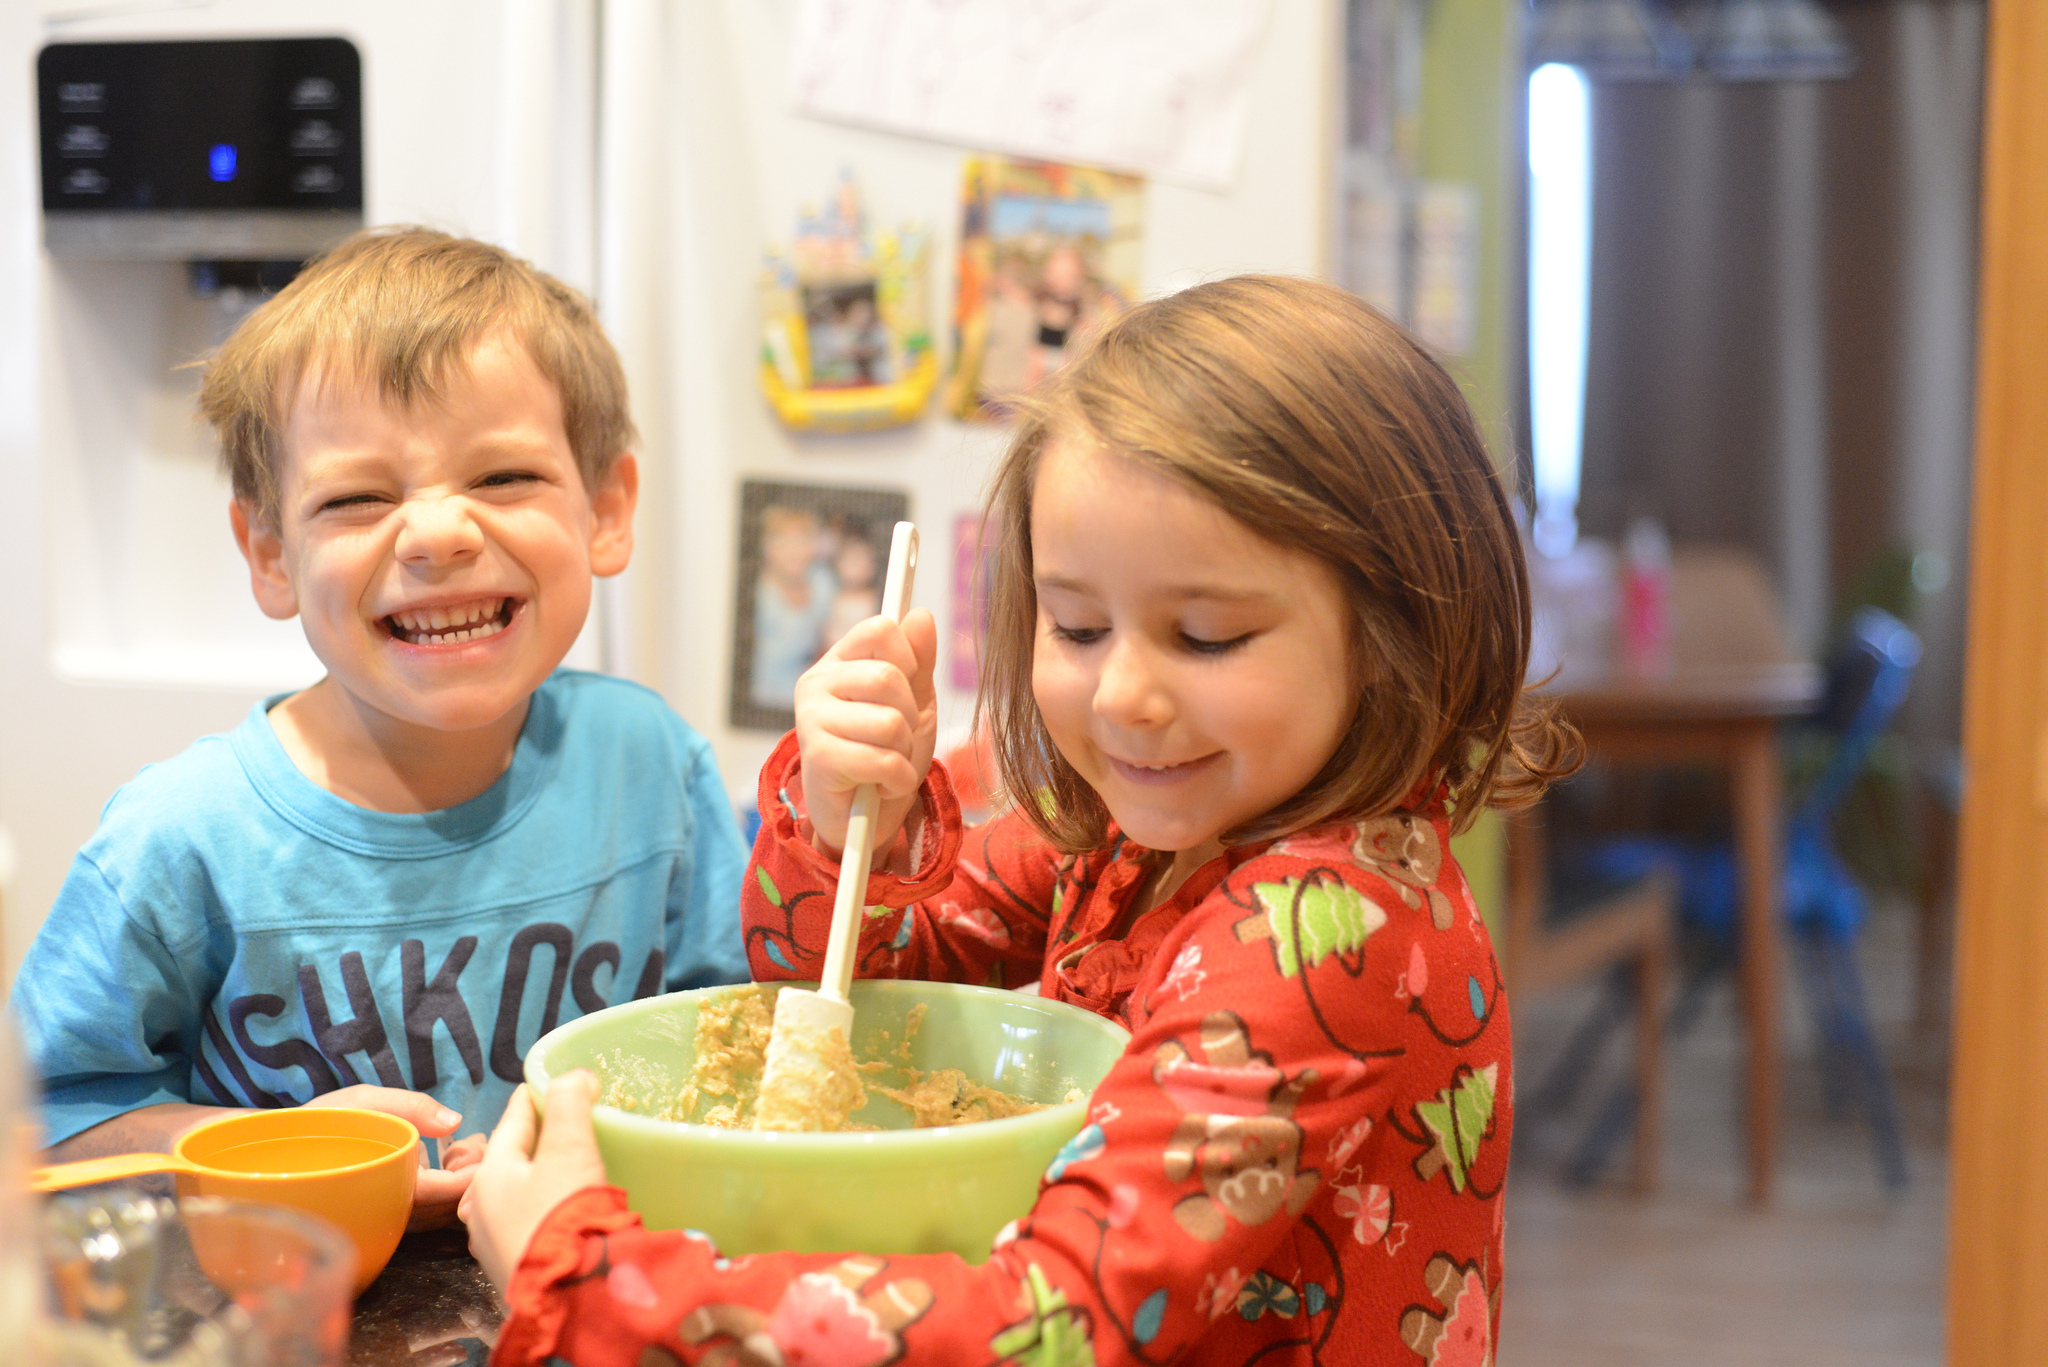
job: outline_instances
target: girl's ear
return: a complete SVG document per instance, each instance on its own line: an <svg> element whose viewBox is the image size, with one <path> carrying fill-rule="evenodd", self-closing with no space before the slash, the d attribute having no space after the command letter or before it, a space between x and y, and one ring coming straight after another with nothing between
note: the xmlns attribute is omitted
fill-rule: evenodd
<svg viewBox="0 0 2048 1367"><path fill-rule="evenodd" d="M265 526L240 499L230 501L230 519L236 543L250 569L252 592L261 610L272 619L286 620L298 613L295 589L284 566L284 550L280 533Z"/></svg>
<svg viewBox="0 0 2048 1367"><path fill-rule="evenodd" d="M618 454L600 487L591 494L593 518L590 548L591 572L600 577L616 575L627 567L633 547L633 517L638 497L638 471L636 458L630 451Z"/></svg>

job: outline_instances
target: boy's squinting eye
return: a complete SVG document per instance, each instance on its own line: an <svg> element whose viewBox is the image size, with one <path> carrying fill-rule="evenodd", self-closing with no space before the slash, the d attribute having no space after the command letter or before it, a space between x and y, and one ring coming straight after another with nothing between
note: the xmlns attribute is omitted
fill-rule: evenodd
<svg viewBox="0 0 2048 1367"><path fill-rule="evenodd" d="M343 511L361 508L383 501L383 496L375 493L363 492L340 496L327 500L319 505L318 512Z"/></svg>
<svg viewBox="0 0 2048 1367"><path fill-rule="evenodd" d="M513 487L522 484L537 482L541 477L530 471L519 470L495 471L479 480L480 486L495 488Z"/></svg>

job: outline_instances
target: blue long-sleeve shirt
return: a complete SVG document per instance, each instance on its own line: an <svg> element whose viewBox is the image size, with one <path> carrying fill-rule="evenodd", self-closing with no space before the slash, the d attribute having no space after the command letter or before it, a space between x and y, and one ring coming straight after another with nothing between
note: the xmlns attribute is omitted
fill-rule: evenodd
<svg viewBox="0 0 2048 1367"><path fill-rule="evenodd" d="M237 729L145 769L110 801L21 967L11 997L30 1061L44 1079L47 1142L54 1143L133 1108L180 1100L237 1107L288 1105L357 1081L425 1091L464 1116L459 1134L491 1128L520 1077L524 1051L557 1022L654 992L747 979L736 909L746 855L708 744L650 691L610 677L563 670L537 689L508 772L478 798L439 812L397 815L360 808L312 784L288 759L261 703Z"/></svg>

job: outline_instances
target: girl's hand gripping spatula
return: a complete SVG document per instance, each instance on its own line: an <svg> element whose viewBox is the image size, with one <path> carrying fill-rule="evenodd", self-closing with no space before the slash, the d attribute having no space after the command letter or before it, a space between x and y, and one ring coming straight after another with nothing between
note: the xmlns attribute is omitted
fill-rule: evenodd
<svg viewBox="0 0 2048 1367"><path fill-rule="evenodd" d="M778 1130L834 1130L865 1100L850 1050L853 1010L848 997L868 882L878 794L873 784L856 788L843 848L827 948L818 990L785 987L779 991L756 1109L755 1128ZM881 606L882 614L900 622L906 609L917 561L918 535L913 523L899 522L894 526Z"/></svg>

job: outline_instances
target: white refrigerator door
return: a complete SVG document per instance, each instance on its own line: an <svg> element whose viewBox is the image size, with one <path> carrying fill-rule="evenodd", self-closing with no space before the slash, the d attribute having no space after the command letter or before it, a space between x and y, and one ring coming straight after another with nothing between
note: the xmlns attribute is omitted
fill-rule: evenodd
<svg viewBox="0 0 2048 1367"><path fill-rule="evenodd" d="M174 754L200 735L232 728L260 697L310 683L320 671L293 623L270 623L257 612L228 530L226 485L213 468L211 439L190 418L196 376L179 368L219 339L233 319L189 292L181 264L54 262L40 247L33 81L35 52L48 41L340 34L356 42L364 69L366 216L371 223L416 222L498 241L588 292L596 287L595 124L599 32L597 0L262 0L88 6L48 0L0 6L0 111L0 257L0 614L0 819L16 852L14 874L0 889L0 987L10 978L103 803L142 765ZM596 665L600 653L588 633L572 660Z"/></svg>

